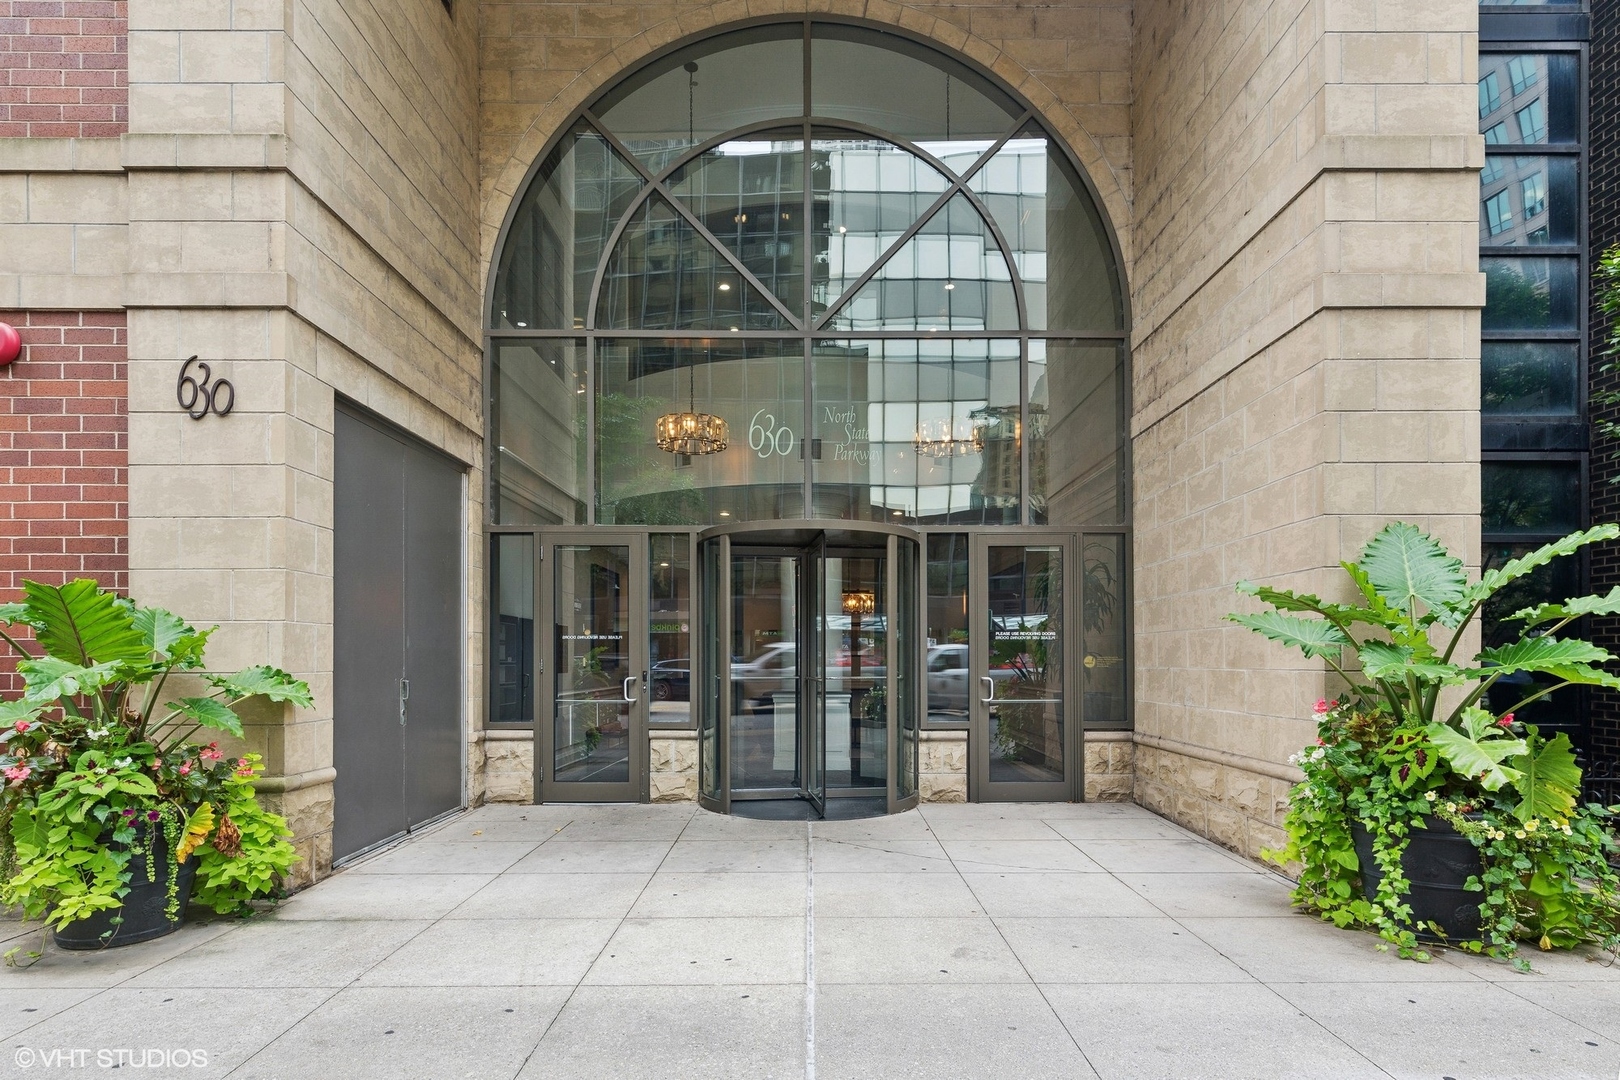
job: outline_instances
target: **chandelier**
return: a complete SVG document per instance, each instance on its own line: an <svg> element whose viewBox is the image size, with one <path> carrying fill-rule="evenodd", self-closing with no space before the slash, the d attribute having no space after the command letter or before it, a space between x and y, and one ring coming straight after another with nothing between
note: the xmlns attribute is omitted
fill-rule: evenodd
<svg viewBox="0 0 1620 1080"><path fill-rule="evenodd" d="M876 598L874 592L864 591L847 592L842 595L842 607L845 614L853 616L860 615L869 615L875 613L876 607Z"/></svg>
<svg viewBox="0 0 1620 1080"><path fill-rule="evenodd" d="M658 417L655 425L656 445L663 451L688 457L718 453L727 449L729 433L727 423L719 416L695 411L695 376L689 366L689 409L684 412L667 413Z"/></svg>
<svg viewBox="0 0 1620 1080"><path fill-rule="evenodd" d="M955 426L950 419L920 423L914 437L913 444L916 455L941 459L965 455L976 452L981 448L973 439L955 437Z"/></svg>

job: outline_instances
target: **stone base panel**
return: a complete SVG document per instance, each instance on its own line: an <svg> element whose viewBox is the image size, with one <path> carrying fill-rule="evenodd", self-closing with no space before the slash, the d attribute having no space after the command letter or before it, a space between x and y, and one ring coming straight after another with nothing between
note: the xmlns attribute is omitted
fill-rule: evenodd
<svg viewBox="0 0 1620 1080"><path fill-rule="evenodd" d="M1189 746L1170 747L1164 740L1138 735L1135 747L1135 802L1245 856L1258 859L1263 849L1282 848L1286 842L1283 826L1293 781L1285 776L1286 768Z"/></svg>

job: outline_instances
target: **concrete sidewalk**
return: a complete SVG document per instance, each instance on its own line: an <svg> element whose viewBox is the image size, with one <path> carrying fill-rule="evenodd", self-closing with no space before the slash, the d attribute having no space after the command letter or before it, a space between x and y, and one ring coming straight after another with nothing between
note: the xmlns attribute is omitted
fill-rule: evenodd
<svg viewBox="0 0 1620 1080"><path fill-rule="evenodd" d="M269 918L190 925L162 941L89 955L51 951L32 969L0 972L1 1077L98 1073L98 1051L131 1050L147 1076L299 1078L911 1077L1242 1077L1613 1078L1620 1072L1620 969L1579 955L1532 955L1534 976L1480 958L1446 955L1424 966L1376 952L1373 940L1290 912L1285 881L1133 805L938 805L891 818L815 823L744 820L673 806L491 806L463 815L298 894ZM207 1065L181 1061L175 1050L205 1051Z"/></svg>

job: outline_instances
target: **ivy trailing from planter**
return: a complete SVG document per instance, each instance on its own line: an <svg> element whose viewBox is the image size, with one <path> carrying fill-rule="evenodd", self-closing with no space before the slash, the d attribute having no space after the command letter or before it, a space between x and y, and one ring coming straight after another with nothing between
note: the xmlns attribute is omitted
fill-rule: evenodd
<svg viewBox="0 0 1620 1080"><path fill-rule="evenodd" d="M1568 685L1620 688L1620 680L1599 666L1614 659L1604 648L1558 634L1582 617L1620 615L1620 590L1522 609L1507 619L1523 626L1519 640L1482 650L1466 665L1454 659L1469 627L1487 601L1511 583L1593 542L1620 537L1620 526L1606 525L1566 537L1468 581L1461 562L1415 526L1396 522L1374 535L1356 563L1342 563L1357 599L1349 604L1245 582L1238 589L1268 604L1271 611L1231 614L1230 619L1327 665L1347 686L1336 703L1317 702L1318 742L1291 759L1305 775L1290 797L1286 847L1263 855L1298 871L1295 902L1340 926L1371 929L1404 957L1428 960L1419 936L1445 938L1446 927L1414 919L1403 862L1416 829L1452 827L1478 850L1483 869L1463 886L1480 895L1481 937L1447 943L1522 962L1516 944L1526 939L1548 949L1589 943L1620 952L1620 889L1607 857L1617 849L1609 824L1619 809L1576 805L1582 777L1567 735L1547 736L1515 719L1515 711ZM1483 706L1492 687L1517 674L1543 677L1520 701L1498 714ZM1361 865L1352 831L1358 825L1370 831L1379 887L1366 895L1373 868Z"/></svg>
<svg viewBox="0 0 1620 1080"><path fill-rule="evenodd" d="M155 884L159 835L163 838L166 914L172 923L180 914L179 865L196 858L196 895L220 913L252 911L251 900L270 894L296 858L284 820L259 806L252 784L263 768L256 754L228 755L217 743L196 741L205 728L242 740L241 705L256 697L309 709L313 704L307 684L278 669L258 665L230 675L206 672L203 654L212 630L198 631L167 610L137 606L86 579L57 587L25 581L23 602L0 606L0 638L16 652L24 693L0 705L0 902L57 931L100 913L119 911L132 883L130 862L138 854ZM205 692L169 698L164 689L181 673L199 682ZM17 627L26 627L43 653L26 647Z"/></svg>

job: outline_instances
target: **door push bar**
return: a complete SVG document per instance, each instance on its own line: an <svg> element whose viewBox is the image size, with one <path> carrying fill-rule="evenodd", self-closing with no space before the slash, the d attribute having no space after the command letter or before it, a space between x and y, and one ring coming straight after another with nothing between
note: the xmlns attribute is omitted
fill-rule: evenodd
<svg viewBox="0 0 1620 1080"><path fill-rule="evenodd" d="M995 686L993 678L989 676L981 676L980 680L987 685L989 692L989 696L982 698L981 702L985 704L991 704L995 702L994 692Z"/></svg>
<svg viewBox="0 0 1620 1080"><path fill-rule="evenodd" d="M627 677L623 680L622 693L622 698L625 703L635 703L639 699L631 696L631 684L635 682L636 676L632 675Z"/></svg>

